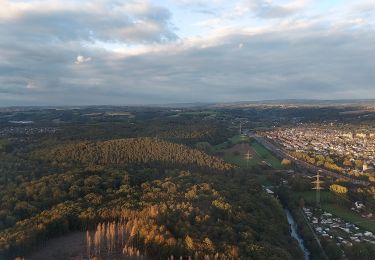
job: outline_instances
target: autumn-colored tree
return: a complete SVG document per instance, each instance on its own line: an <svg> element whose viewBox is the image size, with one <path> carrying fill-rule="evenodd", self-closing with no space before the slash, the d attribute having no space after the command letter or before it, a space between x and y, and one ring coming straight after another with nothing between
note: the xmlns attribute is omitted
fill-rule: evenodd
<svg viewBox="0 0 375 260"><path fill-rule="evenodd" d="M340 194L346 194L348 191L348 189L344 186L336 184L332 184L331 186L330 184L330 190L333 192Z"/></svg>

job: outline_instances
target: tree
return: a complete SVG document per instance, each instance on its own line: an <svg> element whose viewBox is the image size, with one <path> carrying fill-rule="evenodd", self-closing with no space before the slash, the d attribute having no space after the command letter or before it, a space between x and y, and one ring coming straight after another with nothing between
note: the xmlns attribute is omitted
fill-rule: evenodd
<svg viewBox="0 0 375 260"><path fill-rule="evenodd" d="M20 201L22 202L17 202L16 206L15 204L14 212L17 217L21 218L25 218L31 216L36 210L36 208L28 203L24 201Z"/></svg>
<svg viewBox="0 0 375 260"><path fill-rule="evenodd" d="M281 162L282 165L285 166L290 166L291 165L291 161L289 159L285 159L285 157Z"/></svg>
<svg viewBox="0 0 375 260"><path fill-rule="evenodd" d="M349 191L348 190L345 186L342 186L337 184L333 184L331 185L330 186L330 190L333 192L340 194L345 194Z"/></svg>
<svg viewBox="0 0 375 260"><path fill-rule="evenodd" d="M342 257L342 252L340 248L334 243L329 241L325 247L325 251L330 260L340 260Z"/></svg>
<svg viewBox="0 0 375 260"><path fill-rule="evenodd" d="M206 237L203 241L203 245L204 249L202 250L204 250L206 254L212 254L216 251L215 250L214 246L212 242L209 238Z"/></svg>
<svg viewBox="0 0 375 260"><path fill-rule="evenodd" d="M185 238L185 242L186 248L190 251L194 251L195 247L194 246L194 242L192 238L188 235Z"/></svg>

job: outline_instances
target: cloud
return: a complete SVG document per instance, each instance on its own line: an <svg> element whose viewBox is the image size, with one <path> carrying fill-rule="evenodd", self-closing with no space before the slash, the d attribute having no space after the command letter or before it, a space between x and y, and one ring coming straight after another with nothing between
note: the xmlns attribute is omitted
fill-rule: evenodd
<svg viewBox="0 0 375 260"><path fill-rule="evenodd" d="M76 104L99 103L121 104L208 101L220 101L253 100L285 98L319 98L323 99L340 98L362 98L375 96L373 85L375 79L373 75L375 55L367 43L375 41L375 32L365 34L341 31L331 31L328 37L326 31L318 28L310 28L311 34L304 28L253 34L243 32L221 35L216 40L211 38L211 43L205 46L204 41L181 44L172 44L135 55L127 55L105 51L99 53L93 50L87 54L96 62L77 70L66 62L62 64L49 64L48 69L42 61L34 61L32 74L25 75L25 78L31 77L35 85L42 85L43 91L33 94L29 88L23 91L31 96L48 97L49 102L61 102L60 96L65 97L64 102ZM73 51L61 48L60 58L72 56ZM27 72L27 66L20 63L16 66ZM84 55L81 60L87 59Z"/></svg>
<svg viewBox="0 0 375 260"><path fill-rule="evenodd" d="M34 42L43 41L53 42L60 41L88 41L119 42L129 44L143 42L163 42L177 39L177 35L174 32L174 26L170 23L171 14L168 9L154 5L150 3L134 2L129 2L123 3L116 1L65 1L67 2L53 0L51 1L32 1L32 3L20 1L15 2L11 1L1 0L2 7L0 13L0 23L5 24L0 31L2 35L10 37L14 35L25 40Z"/></svg>
<svg viewBox="0 0 375 260"><path fill-rule="evenodd" d="M287 3L283 4L275 4L269 1L259 1L257 8L257 15L261 17L268 18L275 18L287 16L298 13L300 11L304 9L309 5L311 1L309 0L293 0L291 1L287 1Z"/></svg>
<svg viewBox="0 0 375 260"><path fill-rule="evenodd" d="M0 52L0 105L7 104L61 105L70 104L114 104L167 103L205 101L229 101L297 98L364 98L375 97L374 81L375 55L373 48L375 41L375 32L371 16L363 16L363 8L346 7L329 15L300 16L288 14L302 12L306 2L289 1L285 2L267 1L269 7L259 6L242 15L261 14L258 8L266 8L262 16L238 24L225 21L218 27L203 34L181 38L177 36L172 21L172 11L148 2L90 1L12 1L0 0L6 11L0 11ZM281 7L292 11L276 14L268 8Z"/></svg>
<svg viewBox="0 0 375 260"><path fill-rule="evenodd" d="M39 88L39 86L33 81L31 80L27 82L26 88L30 90L38 90Z"/></svg>
<svg viewBox="0 0 375 260"><path fill-rule="evenodd" d="M91 57L85 57L80 55L78 56L77 57L75 63L76 64L78 65L89 62L92 60Z"/></svg>
<svg viewBox="0 0 375 260"><path fill-rule="evenodd" d="M231 12L228 13L224 16L231 17L237 17L252 14L260 18L280 18L296 14L307 7L311 2L311 0L294 0L282 1L260 0L240 0L234 7Z"/></svg>

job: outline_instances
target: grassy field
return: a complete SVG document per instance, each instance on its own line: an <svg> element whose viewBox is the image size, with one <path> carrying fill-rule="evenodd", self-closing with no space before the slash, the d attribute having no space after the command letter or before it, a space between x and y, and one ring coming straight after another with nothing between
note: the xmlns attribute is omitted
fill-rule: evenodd
<svg viewBox="0 0 375 260"><path fill-rule="evenodd" d="M341 205L340 200L344 200L326 191L321 192L321 208L328 212L329 212L341 218L346 221L350 222L358 226L375 233L375 221L366 219L361 217L358 213L352 211L344 205ZM298 198L301 196L304 198L305 202L309 203L314 204L316 200L315 192L311 191L306 192L296 192L292 194Z"/></svg>
<svg viewBox="0 0 375 260"><path fill-rule="evenodd" d="M230 163L235 164L243 168L251 167L259 165L262 162L256 158L253 158L251 159L247 162L244 155L224 155L223 158L226 161Z"/></svg>
<svg viewBox="0 0 375 260"><path fill-rule="evenodd" d="M272 153L263 146L257 142L253 142L252 141L251 146L255 151L258 156L263 160L267 162L272 165L272 168L277 169L283 169L283 167L281 164L280 160L275 157Z"/></svg>
<svg viewBox="0 0 375 260"><path fill-rule="evenodd" d="M274 156L265 148L262 145L246 136L236 135L226 141L213 147L216 152L223 152L223 159L229 162L237 165L244 168L249 167L260 165L264 165L264 162L272 168L275 169L283 169L283 167L278 159ZM243 144L244 143L249 147L244 150L242 149L237 152L238 153L229 152L229 150L239 144ZM249 151L251 155L251 159L247 161L245 157L246 151Z"/></svg>
<svg viewBox="0 0 375 260"><path fill-rule="evenodd" d="M228 148L228 146L232 146L239 143L244 142L249 142L249 138L246 136L236 135L228 139L228 141L222 143L214 146L212 147L217 151L219 151Z"/></svg>
<svg viewBox="0 0 375 260"><path fill-rule="evenodd" d="M229 139L231 141L231 143L235 144L243 142L249 142L249 137L244 135L236 135Z"/></svg>

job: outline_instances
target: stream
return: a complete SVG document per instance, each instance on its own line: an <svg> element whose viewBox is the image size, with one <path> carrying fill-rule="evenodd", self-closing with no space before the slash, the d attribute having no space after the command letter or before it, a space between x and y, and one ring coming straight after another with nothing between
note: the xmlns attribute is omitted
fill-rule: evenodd
<svg viewBox="0 0 375 260"><path fill-rule="evenodd" d="M303 252L305 260L309 260L309 257L310 253L306 247L305 248L304 242L300 235L298 233L297 229L297 225L291 213L288 209L284 209L285 213L286 212L288 223L290 224L291 228L291 236L298 241L299 246Z"/></svg>

